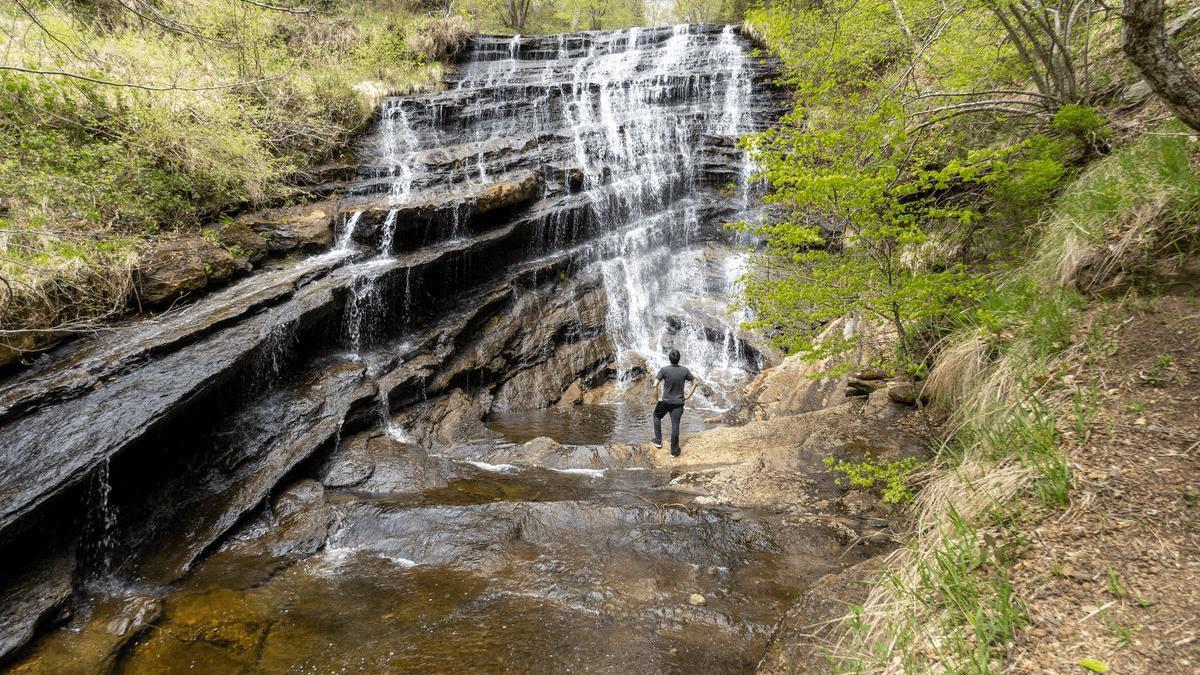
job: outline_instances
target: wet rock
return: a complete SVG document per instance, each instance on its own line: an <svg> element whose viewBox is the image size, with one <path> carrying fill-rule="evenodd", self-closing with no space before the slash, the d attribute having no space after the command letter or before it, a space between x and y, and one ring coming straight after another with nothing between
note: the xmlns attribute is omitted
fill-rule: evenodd
<svg viewBox="0 0 1200 675"><path fill-rule="evenodd" d="M76 561L73 551L60 549L45 559L32 561L5 560L6 567L17 563L16 569L4 569L0 581L0 659L23 645L32 638L36 628L53 617L71 595Z"/></svg>
<svg viewBox="0 0 1200 675"><path fill-rule="evenodd" d="M241 410L227 423L239 433L238 453L223 458L223 462L197 469L201 475L183 473L147 497L148 503L171 503L175 512L152 527L131 566L147 581L171 582L186 573L203 551L257 506L296 465L333 440L345 415L352 409L375 399L374 385L364 381L362 365L350 362L315 363L307 378L300 379L294 388L281 390ZM180 446L163 448L183 456L198 455L216 440L201 436L180 442ZM306 483L303 491L286 496L285 503L303 503L321 487L317 483Z"/></svg>
<svg viewBox="0 0 1200 675"><path fill-rule="evenodd" d="M461 389L455 388L447 394L411 408L399 418L407 433L426 447L443 447L470 440L492 438L496 435L482 422L491 404L491 397L485 391L471 397Z"/></svg>
<svg viewBox="0 0 1200 675"><path fill-rule="evenodd" d="M319 550L324 545L329 529L335 521L333 510L326 502L323 486L315 480L305 479L291 485L273 498L269 507L241 534L233 539L222 549L222 553L257 556L274 561L298 561Z"/></svg>
<svg viewBox="0 0 1200 675"><path fill-rule="evenodd" d="M367 432L351 441L348 454L359 456L361 462L369 462L373 468L371 475L353 486L354 493L388 494L392 496L411 495L444 487L454 475L454 469L446 460L431 457L425 450L410 443L401 442L385 434Z"/></svg>
<svg viewBox="0 0 1200 675"><path fill-rule="evenodd" d="M355 487L361 484L372 476L375 470L375 461L369 452L356 450L351 442L344 442L338 452L325 464L320 473L320 480L327 488L340 489Z"/></svg>
<svg viewBox="0 0 1200 675"><path fill-rule="evenodd" d="M155 306L178 299L187 294L228 279L238 268L236 261L224 248L206 238L198 236L183 236L163 243L140 255L136 264L135 276L139 301L146 306Z"/></svg>
<svg viewBox="0 0 1200 675"><path fill-rule="evenodd" d="M602 446L563 445L547 437L538 437L518 446L506 443L493 443L488 446L475 445L450 448L446 453L457 459L479 460L492 464L513 464L525 466L534 466L552 469L595 469L645 467L649 466L652 446L645 444L638 446L627 444L613 444Z"/></svg>
<svg viewBox="0 0 1200 675"><path fill-rule="evenodd" d="M498 410L542 409L561 399L563 391L582 376L587 376L603 369L610 359L612 352L612 342L606 334L592 339L562 345L553 350L546 360L535 367L520 371L505 381L497 390L495 403Z"/></svg>
<svg viewBox="0 0 1200 675"><path fill-rule="evenodd" d="M147 595L103 597L93 603L83 625L72 626L67 630L56 631L38 643L29 656L13 669L13 673L106 673L111 672L122 649L162 615L162 599Z"/></svg>
<svg viewBox="0 0 1200 675"><path fill-rule="evenodd" d="M60 492L90 475L99 463L141 439L175 414L182 403L196 400L227 383L254 350L271 337L274 326L307 325L333 302L332 280L323 277L298 291L295 286L337 264L315 259L287 269L269 272L207 297L182 312L116 329L97 340L78 344L67 357L42 369L32 368L25 376L0 390L0 419L7 452L0 454L0 491L8 497L0 505L0 531ZM176 494L163 502L174 503Z"/></svg>
<svg viewBox="0 0 1200 675"><path fill-rule="evenodd" d="M328 246L333 242L333 227L337 207L331 202L311 204L263 211L238 217L235 222L245 226L262 237L266 242L268 249L273 252L286 252L298 249L313 250Z"/></svg>
<svg viewBox="0 0 1200 675"><path fill-rule="evenodd" d="M689 597L689 604L696 606L703 606L707 604L707 600L703 595L695 593L691 593Z"/></svg>

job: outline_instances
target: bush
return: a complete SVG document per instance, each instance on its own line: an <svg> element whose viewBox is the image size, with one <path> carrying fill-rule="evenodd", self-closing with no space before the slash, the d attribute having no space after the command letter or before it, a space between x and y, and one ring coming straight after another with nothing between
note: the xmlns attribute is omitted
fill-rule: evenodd
<svg viewBox="0 0 1200 675"><path fill-rule="evenodd" d="M1075 140L1088 150L1106 150L1112 134L1111 129L1102 115L1094 107L1078 104L1071 104L1062 107L1056 113L1051 123L1051 127L1057 132Z"/></svg>
<svg viewBox="0 0 1200 675"><path fill-rule="evenodd" d="M916 457L909 457L895 461L882 460L874 461L868 452L862 461L850 462L831 456L825 458L824 462L831 472L843 475L852 487L870 491L880 496L884 503L894 504L912 501L914 495L909 486L909 480L920 464ZM842 478L837 478L835 484L842 485Z"/></svg>

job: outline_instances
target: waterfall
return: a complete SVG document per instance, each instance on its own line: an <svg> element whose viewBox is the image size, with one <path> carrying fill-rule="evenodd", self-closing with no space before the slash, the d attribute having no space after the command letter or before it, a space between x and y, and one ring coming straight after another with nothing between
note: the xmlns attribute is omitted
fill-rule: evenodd
<svg viewBox="0 0 1200 675"><path fill-rule="evenodd" d="M586 55L579 57L570 70L570 100L562 106L575 157L584 174L583 188L604 231L611 232L595 247L609 302L608 328L619 350L618 365L624 372L645 364L653 371L666 363L665 352L675 347L700 378L726 388L744 377L746 368L738 364L737 318L729 317L704 296L732 297L734 279L722 274L715 285L706 278L707 261L695 245L701 227L699 209L677 205L694 189L698 172L696 147L703 135L734 137L747 130L745 121L751 81L742 75L746 57L730 25L723 29L715 46L704 45L705 35L677 25L664 42L640 40L641 28L596 37ZM510 55L510 63L489 61L483 86L524 82L517 59ZM688 314L699 304L706 305L704 320L718 325L725 333L719 341L710 340L712 327L689 322L671 332L671 320ZM738 173L742 208L748 207L748 173L743 155ZM729 264L716 261L722 271ZM468 74L462 86L473 82Z"/></svg>
<svg viewBox="0 0 1200 675"><path fill-rule="evenodd" d="M670 349L679 349L687 366L717 390L716 406L757 367L744 352L739 326L745 318L728 309L744 266L737 236L721 231L725 222L746 218L755 208L751 193L752 166L736 142L739 135L762 128L763 108L753 97L761 72L736 27L680 26L550 36L474 37L446 92L388 99L382 107L380 121L365 151L386 178L364 182L358 189L363 196L386 194L379 230L379 257L391 256L398 242L400 212L408 203L431 204L505 180L515 170L536 168L549 182L539 231L530 252L538 256L572 250L583 262L583 272L601 278L608 305L606 326L616 350L616 367L621 374L661 368ZM468 241L474 234L459 200L436 222L431 241ZM346 319L360 324L346 330L357 351L376 291L365 284L356 287ZM347 240L357 216L351 216L340 240Z"/></svg>

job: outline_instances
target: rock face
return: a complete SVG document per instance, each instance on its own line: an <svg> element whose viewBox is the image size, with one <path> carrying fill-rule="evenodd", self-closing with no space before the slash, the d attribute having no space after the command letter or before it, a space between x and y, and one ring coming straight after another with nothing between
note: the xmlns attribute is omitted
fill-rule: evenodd
<svg viewBox="0 0 1200 675"><path fill-rule="evenodd" d="M838 335L859 335L862 347L846 355L831 357L815 362L806 362L802 355L789 356L777 366L763 372L744 389L742 402L727 415L727 420L733 422L770 419L783 415L792 415L836 406L846 401L847 395L865 395L886 385L873 368L864 368L891 346L893 338L887 330L861 321L841 319L829 325L819 338L826 339ZM836 369L845 370L848 365L852 373L826 378L823 373Z"/></svg>
<svg viewBox="0 0 1200 675"><path fill-rule="evenodd" d="M264 259L269 251L269 246L266 239L243 223L228 223L220 227L217 231L217 239L220 244L226 247L235 258L240 257L249 263L257 263Z"/></svg>
<svg viewBox="0 0 1200 675"><path fill-rule="evenodd" d="M539 176L531 172L525 172L506 182L495 183L481 190L475 198L476 206L478 213L485 214L498 209L510 207L530 201L535 195L540 183Z"/></svg>

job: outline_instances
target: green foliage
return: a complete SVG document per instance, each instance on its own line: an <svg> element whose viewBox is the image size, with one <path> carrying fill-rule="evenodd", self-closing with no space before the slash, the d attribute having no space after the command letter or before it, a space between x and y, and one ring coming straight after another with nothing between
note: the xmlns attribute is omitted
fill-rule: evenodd
<svg viewBox="0 0 1200 675"><path fill-rule="evenodd" d="M1062 107L1057 111L1051 123L1051 127L1056 131L1077 141L1084 147L1091 149L1099 148L1108 142L1112 134L1111 129L1101 114L1094 107L1078 104L1070 104Z"/></svg>
<svg viewBox="0 0 1200 675"><path fill-rule="evenodd" d="M175 29L147 23L126 7L36 1L0 9L0 17L9 27L2 38L6 64L35 71L60 71L78 76L7 72L0 74L0 198L10 220L0 241L0 276L9 281L0 304L0 324L21 328L44 328L120 311L128 296L129 255L139 239L175 229L196 228L226 210L285 199L296 190L288 184L299 168L326 158L366 123L380 95L432 83L440 69L408 45L417 18L370 0L328 3L329 14L292 14L233 0L170 0L154 5Z"/></svg>
<svg viewBox="0 0 1200 675"><path fill-rule="evenodd" d="M850 462L831 456L825 458L824 463L834 474L842 474L848 483L853 487L874 492L879 495L884 503L895 504L911 501L914 495L909 485L909 480L920 464L918 458L910 457L895 461L883 460L874 460L868 452L863 460L858 462ZM841 486L843 479L837 478L836 483Z"/></svg>
<svg viewBox="0 0 1200 675"><path fill-rule="evenodd" d="M1012 75L1009 68L962 70L981 60L946 41L948 32L972 44L984 34L970 23L992 15L974 10L947 18L941 4L921 2L866 6L847 0L807 7L777 6L750 12L749 20L787 65L786 83L794 88L798 105L780 126L743 141L759 161L760 175L771 187L767 200L786 215L773 222L735 225L758 235L764 242L755 271L744 280L744 301L756 318L752 326L769 330L779 347L815 361L858 346L855 335L830 336L825 328L841 317L853 317L889 326L899 339L894 367L917 375L926 371L930 350L947 329L946 319L972 307L986 289L987 279L977 273L980 256L999 257L1006 246L1020 246L1024 223L1038 212L1070 174L1063 158L1070 143L1046 136L975 147L952 134L932 134L913 124L903 90L917 65L955 85ZM911 62L909 33L918 25L930 27L931 51ZM1085 121L1077 111L1063 118L1079 125ZM1001 224L1012 232L993 232Z"/></svg>
<svg viewBox="0 0 1200 675"><path fill-rule="evenodd" d="M1058 199L1043 247L1048 263L1053 263L1067 233L1089 244L1095 244L1131 225L1191 226L1200 205L1200 166L1194 158L1195 145L1188 135L1180 131L1181 125L1169 124L1151 134L1142 137L1100 161Z"/></svg>

